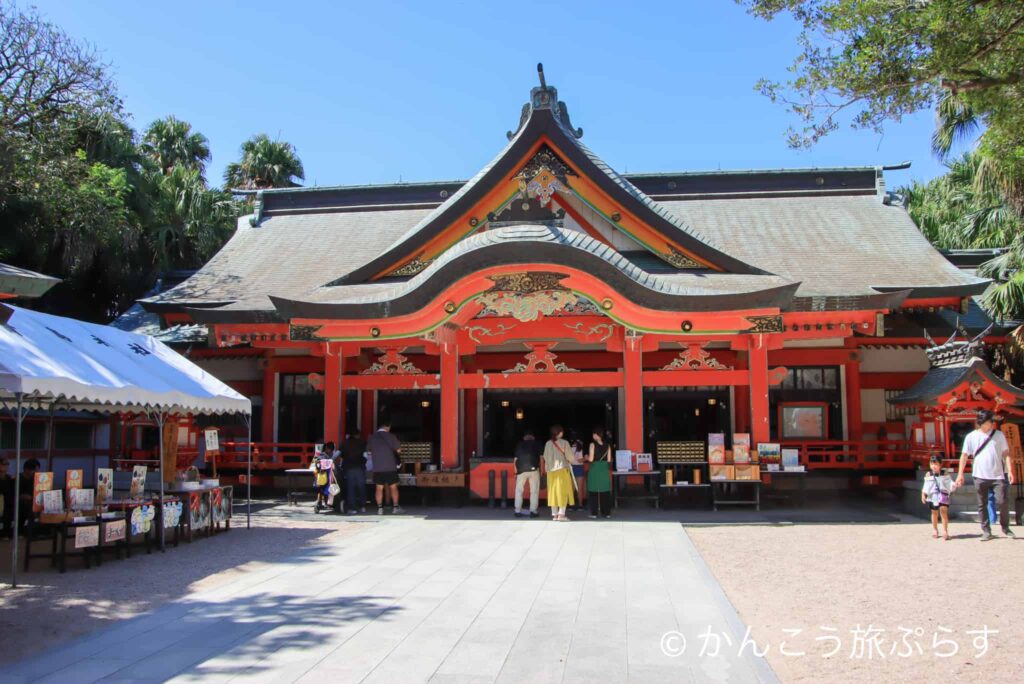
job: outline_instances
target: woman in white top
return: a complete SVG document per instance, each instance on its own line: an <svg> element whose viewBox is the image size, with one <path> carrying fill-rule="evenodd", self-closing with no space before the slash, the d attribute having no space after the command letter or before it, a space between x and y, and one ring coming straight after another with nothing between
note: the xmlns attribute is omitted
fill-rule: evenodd
<svg viewBox="0 0 1024 684"><path fill-rule="evenodd" d="M563 437L563 429L559 424L551 427L551 438L545 445L543 456L547 477L547 501L552 510L552 519L558 521L567 521L566 511L567 507L575 504L573 477L571 471L573 459L571 446Z"/></svg>

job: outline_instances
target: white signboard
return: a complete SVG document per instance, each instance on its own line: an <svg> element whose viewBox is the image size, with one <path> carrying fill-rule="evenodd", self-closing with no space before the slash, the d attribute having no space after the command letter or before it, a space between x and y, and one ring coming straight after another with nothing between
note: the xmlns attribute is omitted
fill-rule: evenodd
<svg viewBox="0 0 1024 684"><path fill-rule="evenodd" d="M615 455L615 465L616 471L623 472L627 472L632 470L632 460L633 452L630 450L616 450Z"/></svg>
<svg viewBox="0 0 1024 684"><path fill-rule="evenodd" d="M207 453L215 453L219 452L219 446L218 431L215 429L207 429L205 432L205 447Z"/></svg>

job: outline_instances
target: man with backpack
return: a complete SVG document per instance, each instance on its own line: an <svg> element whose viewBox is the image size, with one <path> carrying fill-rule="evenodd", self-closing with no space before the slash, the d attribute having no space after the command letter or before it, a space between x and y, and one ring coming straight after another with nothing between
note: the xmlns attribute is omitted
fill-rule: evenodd
<svg viewBox="0 0 1024 684"><path fill-rule="evenodd" d="M534 518L538 517L540 481L540 459L541 451L532 431L527 430L514 451L516 476L514 517L523 517L522 505L525 486L529 485L530 504L529 517Z"/></svg>
<svg viewBox="0 0 1024 684"><path fill-rule="evenodd" d="M996 505L999 510L999 520L1004 536L1011 538L1016 537L1009 527L1009 510L1007 494L1007 478L1010 485L1016 483L1010 459L1009 446L1005 437L996 427L993 411L979 409L976 419L976 429L965 438L961 455L956 482L957 487L962 487L964 483L964 470L969 457L973 458L972 467L972 475L976 489L979 515L982 531L981 541L987 541L993 538L988 507L989 491L994 491Z"/></svg>

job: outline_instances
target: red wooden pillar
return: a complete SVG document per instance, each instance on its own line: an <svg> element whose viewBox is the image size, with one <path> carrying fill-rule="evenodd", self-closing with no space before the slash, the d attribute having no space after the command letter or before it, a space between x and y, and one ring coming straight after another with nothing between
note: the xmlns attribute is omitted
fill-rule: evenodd
<svg viewBox="0 0 1024 684"><path fill-rule="evenodd" d="M769 399L768 394L768 346L767 341L763 336L757 335L750 338L749 355L749 388L751 415L750 431L753 444L770 441Z"/></svg>
<svg viewBox="0 0 1024 684"><path fill-rule="evenodd" d="M863 436L861 399L861 382L859 361L844 363L845 371L846 409L848 441L860 441Z"/></svg>
<svg viewBox="0 0 1024 684"><path fill-rule="evenodd" d="M364 439L368 438L373 432L376 424L375 415L376 410L373 390L362 390L360 393L361 409L361 429Z"/></svg>
<svg viewBox="0 0 1024 684"><path fill-rule="evenodd" d="M266 365L263 370L263 379L262 396L263 400L262 413L261 442L274 442L274 433L276 410L275 400L276 394L276 374L269 358L265 358L262 362Z"/></svg>
<svg viewBox="0 0 1024 684"><path fill-rule="evenodd" d="M642 352L641 338L626 336L623 348L624 397L625 425L625 448L635 452L643 452L644 442L643 421Z"/></svg>
<svg viewBox="0 0 1024 684"><path fill-rule="evenodd" d="M344 433L342 425L344 410L344 396L341 385L341 378L343 371L343 360L340 347L327 342L325 346L324 397L324 440L340 444L341 438Z"/></svg>
<svg viewBox="0 0 1024 684"><path fill-rule="evenodd" d="M453 342L441 344L440 364L441 386L441 441L440 448L442 469L454 469L458 463L458 445L459 423L458 388L459 360L457 344Z"/></svg>

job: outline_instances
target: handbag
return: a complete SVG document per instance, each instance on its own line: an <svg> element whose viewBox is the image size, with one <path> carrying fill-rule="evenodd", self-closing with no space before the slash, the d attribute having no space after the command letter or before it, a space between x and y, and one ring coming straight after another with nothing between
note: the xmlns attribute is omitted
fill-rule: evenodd
<svg viewBox="0 0 1024 684"><path fill-rule="evenodd" d="M328 492L330 496L337 496L341 491L341 489L337 482L331 482L328 488Z"/></svg>

